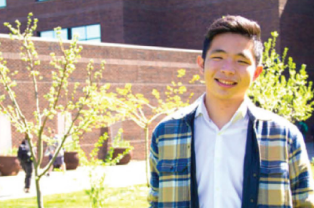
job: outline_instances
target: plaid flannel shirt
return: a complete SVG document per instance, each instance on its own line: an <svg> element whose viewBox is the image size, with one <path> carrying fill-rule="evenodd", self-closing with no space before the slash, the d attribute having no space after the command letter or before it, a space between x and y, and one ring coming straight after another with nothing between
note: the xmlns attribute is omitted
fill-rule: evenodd
<svg viewBox="0 0 314 208"><path fill-rule="evenodd" d="M284 119L274 114L256 107L248 101L248 113L251 121L253 121L253 130L258 146L260 164L259 173L258 191L256 207L261 208L290 208L295 207L314 208L314 188L313 177L311 173L308 157L302 135L296 127ZM168 117L157 126L153 133L150 154L151 177L150 182L151 188L148 197L151 207L160 207L164 208L169 207L193 207L191 200L191 147L192 135L191 122L187 118L192 115L198 105L199 100L190 106L182 109Z"/></svg>

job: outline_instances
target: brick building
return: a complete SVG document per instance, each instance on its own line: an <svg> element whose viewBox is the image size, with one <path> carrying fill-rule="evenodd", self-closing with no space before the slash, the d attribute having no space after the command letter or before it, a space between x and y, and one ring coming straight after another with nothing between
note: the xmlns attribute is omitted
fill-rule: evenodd
<svg viewBox="0 0 314 208"><path fill-rule="evenodd" d="M7 29L3 26L2 22L13 22L18 18L25 26L27 14L32 11L39 20L37 36L44 31L50 31L59 26L68 31L67 36L72 37L71 31L78 31L87 26L100 26L99 39L103 42L179 48L192 49L200 49L206 29L213 20L226 14L241 15L255 20L260 23L263 31L262 38L267 41L271 31L279 31L278 49L282 51L285 46L290 49L289 54L299 63L306 63L310 70L314 68L313 52L314 45L313 41L314 31L314 15L314 2L309 0L270 0L266 1L260 0L247 1L243 0L216 0L212 1L204 0L195 1L191 0L162 0L156 1L134 0L91 0L87 1L77 0L0 0L0 33L8 33Z"/></svg>
<svg viewBox="0 0 314 208"><path fill-rule="evenodd" d="M92 0L86 1L78 0L0 0L0 33L8 33L7 29L3 26L3 22L13 22L18 18L25 26L27 14L32 11L35 17L39 19L37 36L54 37L53 28L59 26L63 27L62 36L66 39L71 39L74 33L79 33L81 40L99 42L189 49L201 49L203 39L206 29L213 20L226 14L241 15L256 20L261 26L263 32L262 39L267 40L271 31L278 31L280 35L277 44L278 51L283 51L284 47L289 47L288 55L293 57L297 64L306 63L311 80L314 80L314 49L314 23L314 2L309 0L298 1L294 0L253 0L249 1L241 0L216 0L212 1L204 0L160 0L156 1L134 0ZM108 75L105 81L120 85L130 81L140 90L147 90L157 86L165 86L165 83L175 77L175 70L194 64L195 56L195 51L155 48L101 44L87 44L83 52L85 58L106 59L108 64ZM43 45L43 53L48 54L54 43L38 42ZM131 138L142 137L135 134L139 131L135 129L128 132L135 135ZM141 148L142 143L138 139L136 148ZM128 76L121 71L129 70ZM172 64L170 68L163 64ZM116 61L108 62L108 58ZM11 47L5 52L10 53ZM130 58L134 62L127 62ZM194 70L196 66L189 68ZM140 159L139 155L134 158ZM309 123L313 123L312 118ZM159 62L163 63L157 66Z"/></svg>
<svg viewBox="0 0 314 208"><path fill-rule="evenodd" d="M83 75L86 67L90 59L93 59L95 68L99 67L102 60L106 61L104 74L101 84L110 83L113 90L117 87L123 88L126 83L132 83L132 92L137 93L142 93L154 103L153 95L151 93L153 89L159 90L161 94L171 82L177 78L177 70L182 68L186 69L186 77L180 80L187 86L189 90L195 93L195 97L201 94L204 90L203 84L191 84L188 82L193 75L199 72L195 62L195 57L201 52L197 50L175 49L156 47L137 46L102 43L88 43L82 42L79 44L83 46L82 57L77 64L77 70L73 76L69 79L70 86L77 82L84 83L85 79ZM14 70L18 70L19 72L15 79L17 83L16 92L16 96L27 119L28 118L34 118L32 113L36 108L34 97L33 83L25 67L25 63L20 60L19 49L19 45L11 40L8 35L0 35L0 40L1 44L0 49L2 56L7 62L7 67ZM80 143L83 149L88 153L94 146L94 144L104 132L108 132L110 137L108 143L112 142L112 137L115 136L119 128L124 128L123 138L130 141L131 145L134 146L133 155L133 159L143 159L145 146L144 137L144 131L133 122L126 120L105 128L95 129L91 132L84 134ZM38 81L39 96L41 97L48 92L51 85L51 73L50 71L53 67L49 64L50 60L49 54L53 52L60 55L59 44L55 41L47 41L40 38L33 38L40 57L41 63L40 69L43 79ZM13 146L17 146L23 137L12 128L12 134ZM59 121L57 117L47 125L58 129ZM0 142L4 139L3 130L0 130ZM105 148L101 150L100 157L104 157L106 151ZM40 106L44 107L48 105L42 99ZM151 131L159 120L156 120L150 127ZM0 94L3 94L3 89L0 85Z"/></svg>

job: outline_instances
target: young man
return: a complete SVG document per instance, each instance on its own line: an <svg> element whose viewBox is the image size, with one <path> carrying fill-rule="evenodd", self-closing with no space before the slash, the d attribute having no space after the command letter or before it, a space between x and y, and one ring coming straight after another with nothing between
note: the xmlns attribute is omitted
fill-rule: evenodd
<svg viewBox="0 0 314 208"><path fill-rule="evenodd" d="M25 137L19 146L18 151L18 158L20 162L20 164L22 168L25 172L25 178L24 182L25 184L24 189L25 193L29 193L30 191L30 187L33 169L33 158L32 160L29 144L27 140L27 135L25 135Z"/></svg>
<svg viewBox="0 0 314 208"><path fill-rule="evenodd" d="M198 57L197 62L204 76L206 91L195 103L188 107L180 110L167 118L157 126L153 133L151 147L150 161L151 167L151 189L148 199L152 207L190 207L215 208L272 207L281 208L304 207L314 207L313 177L311 173L308 157L302 135L295 126L277 115L254 106L246 96L246 92L262 71L261 60L263 47L260 37L260 28L257 23L239 16L227 16L215 21L210 27L205 40L202 57Z"/></svg>

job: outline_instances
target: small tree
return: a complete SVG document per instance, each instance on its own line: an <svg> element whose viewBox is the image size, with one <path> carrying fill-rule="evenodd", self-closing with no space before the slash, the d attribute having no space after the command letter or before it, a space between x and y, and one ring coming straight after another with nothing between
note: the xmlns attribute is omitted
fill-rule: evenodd
<svg viewBox="0 0 314 208"><path fill-rule="evenodd" d="M263 54L263 62L264 70L256 81L252 86L249 92L249 96L252 98L253 102L265 109L266 109L284 117L292 122L303 121L309 118L312 114L314 102L313 97L314 90L312 89L313 83L307 81L308 77L306 70L306 65L302 64L300 69L296 71L296 65L291 57L287 57L288 48L285 48L282 57L275 51L276 39L278 36L278 32L271 32L272 37L268 41L264 43L265 48Z"/></svg>
<svg viewBox="0 0 314 208"><path fill-rule="evenodd" d="M112 160L113 150L112 146L109 150L108 157L104 160L98 159L98 153L100 149L103 145L104 141L108 139L107 133L103 134L95 144L93 149L89 155L89 159L82 150L79 155L80 155L81 165L82 165L88 168L90 183L90 188L84 191L89 196L90 202L90 208L100 208L105 207L105 202L107 201L105 191L106 193L106 188L104 184L106 175L106 173L104 170L105 166L114 165L126 154L133 148L129 147L124 153L119 155Z"/></svg>
<svg viewBox="0 0 314 208"><path fill-rule="evenodd" d="M147 185L149 186L148 162L149 148L149 127L153 121L162 116L172 113L179 108L188 105L190 99L193 95L192 92L184 102L182 98L187 91L185 86L180 82L177 83L173 81L167 88L163 96L162 97L157 89L152 89L152 94L156 99L155 105L142 94L138 93L132 93L132 84L126 84L124 88L116 88L117 94L111 94L112 102L116 104L110 107L111 111L119 113L116 115L122 119L120 120L130 119L136 123L139 127L143 129L145 137L145 153L146 173ZM185 71L185 69L178 70L178 77L180 78L185 75ZM105 89L104 93L108 95L107 91ZM107 98L105 102L108 102Z"/></svg>
<svg viewBox="0 0 314 208"><path fill-rule="evenodd" d="M40 67L41 63L32 38L33 33L36 29L38 19L32 19L31 12L28 17L28 22L25 31L21 34L20 27L20 22L16 20L16 29L8 23L4 23L11 31L11 39L17 41L20 45L20 55L21 59L25 64L25 69L15 69L15 71L7 67L6 62L0 54L0 82L3 86L6 95L1 95L0 106L1 112L9 116L12 124L18 131L25 134L30 145L30 149L33 160L37 197L37 203L39 208L44 207L40 184L40 180L44 174L48 171L63 145L68 137L78 138L83 132L91 130L97 114L101 113L106 116L106 108L104 104L101 109L97 109L97 100L90 99L97 92L98 88L97 80L102 79L102 71L104 68L104 62L98 70L94 69L92 61L87 65L85 72L86 76L85 84L75 83L73 87L68 80L76 69L76 65L83 47L77 45L77 37L72 40L67 49L63 45L62 40L59 35L60 56L56 56L55 53L51 53L51 85L49 91L41 98L38 80L42 79L41 74L42 68ZM66 114L69 112L73 113L74 117L62 137L61 142L54 153L53 158L44 169L39 169L43 159L43 143L45 135L44 129L47 127L47 123L54 118L57 113ZM34 105L36 109L31 116L25 116L25 112L29 111L30 105L26 109L21 107L20 103L24 100L17 96L14 89L17 83L13 80L20 70L27 70L29 78L33 85ZM11 102L4 102L7 95ZM60 35L60 28L56 31ZM106 121L110 122L109 116Z"/></svg>

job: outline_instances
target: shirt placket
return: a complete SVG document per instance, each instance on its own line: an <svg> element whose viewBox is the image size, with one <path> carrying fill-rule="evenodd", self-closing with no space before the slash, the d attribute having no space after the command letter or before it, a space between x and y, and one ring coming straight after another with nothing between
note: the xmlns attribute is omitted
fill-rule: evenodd
<svg viewBox="0 0 314 208"><path fill-rule="evenodd" d="M214 207L216 208L220 208L221 206L221 183L221 172L222 146L222 136L223 132L221 131L217 131L216 134L215 150L214 159L214 200Z"/></svg>

